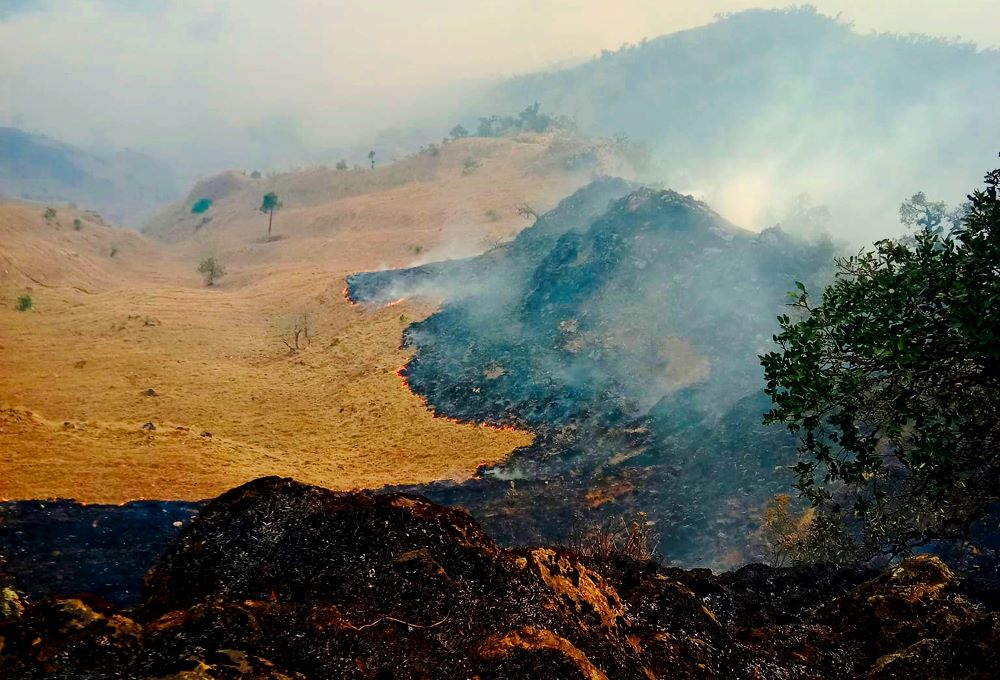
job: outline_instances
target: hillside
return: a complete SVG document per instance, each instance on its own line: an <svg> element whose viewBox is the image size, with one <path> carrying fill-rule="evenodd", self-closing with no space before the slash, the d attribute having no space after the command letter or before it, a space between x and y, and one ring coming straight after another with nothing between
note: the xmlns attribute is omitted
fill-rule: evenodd
<svg viewBox="0 0 1000 680"><path fill-rule="evenodd" d="M536 101L547 111L572 117L585 133L610 136L621 132L655 149L655 163L647 174L665 185L698 195L736 223L759 228L774 225L790 200L803 192L832 209L836 230L859 243L890 234L896 222L895 210L902 198L922 189L951 203L964 200L965 190L996 154L995 131L1000 120L1000 51L980 51L968 44L911 36L859 34L846 23L805 8L782 10L753 10L725 16L706 26L645 40L573 67L511 78L495 88L465 119L467 127L477 116L518 111Z"/></svg>
<svg viewBox="0 0 1000 680"><path fill-rule="evenodd" d="M170 169L149 156L133 151L116 151L101 153L85 150L39 135L8 127L0 127L0 199L18 199L50 204L57 203L75 203L83 208L96 209L114 222L131 226L152 208L175 199L179 192L176 178Z"/></svg>
<svg viewBox="0 0 1000 680"><path fill-rule="evenodd" d="M416 351L404 372L409 385L441 415L527 429L538 434L536 442L465 487L420 489L435 499L466 506L505 542L565 541L578 513L595 518L647 511L664 535L663 549L673 561L716 565L743 559L764 502L790 484L783 468L793 460L794 441L781 431L764 432L759 423L765 408L757 355L767 348L794 281L822 282L832 256L829 244L810 244L773 229L756 235L728 223L705 204L672 191L656 191L605 178L584 187L500 249L468 261L400 271L350 276L350 295L360 301L435 291L445 299L440 311L406 329L406 344Z"/></svg>
<svg viewBox="0 0 1000 680"><path fill-rule="evenodd" d="M466 478L480 463L494 463L533 439L528 433L452 422L432 415L419 397L403 389L396 373L413 352L399 347L405 326L433 312L433 302L364 307L344 301L345 276L354 271L403 266L453 252L478 253L496 240L510 238L528 224L514 209L525 202L544 210L604 168L566 169L566 158L589 148L587 141L537 137L514 140L467 140L372 171L311 170L257 181L233 172L201 183L191 196L214 192L215 204L196 222L186 201L151 223L146 236L111 229L88 215L57 206L55 219L46 220L43 206L0 206L0 254L6 271L0 279L0 427L0 498L66 497L115 503L137 498L203 499L261 474L281 473L338 489ZM285 205L275 216L275 242L261 243L268 219L257 210L264 190L277 190ZM218 256L229 272L215 286L206 288L195 268L206 255ZM307 315L311 342L295 353L286 347L303 315ZM28 292L34 300L31 311L16 311L16 298ZM194 227L205 215L213 220L195 231Z"/></svg>

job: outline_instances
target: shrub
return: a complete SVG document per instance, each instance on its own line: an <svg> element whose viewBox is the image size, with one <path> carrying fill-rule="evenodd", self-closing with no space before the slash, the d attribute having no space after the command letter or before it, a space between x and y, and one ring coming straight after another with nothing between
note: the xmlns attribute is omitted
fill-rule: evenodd
<svg viewBox="0 0 1000 680"><path fill-rule="evenodd" d="M816 305L801 282L792 296L796 318L780 315L776 350L761 357L773 407L764 422L784 424L800 438L799 459L793 470L798 491L825 515L822 522L840 521L842 532L827 531L841 542L845 534L854 539L861 557L904 554L931 538L965 538L970 524L1000 499L1000 345L1000 247L1000 169L986 175L987 189L974 192L956 230L943 234L936 217L906 240L879 240L871 251L837 261L838 279L824 291L821 302Z"/></svg>
<svg viewBox="0 0 1000 680"><path fill-rule="evenodd" d="M251 172L250 177L253 179L259 179L263 176L259 170L255 170Z"/></svg>
<svg viewBox="0 0 1000 680"><path fill-rule="evenodd" d="M57 217L57 211L51 207L47 207L43 214L44 218L48 221L53 220Z"/></svg>
<svg viewBox="0 0 1000 680"><path fill-rule="evenodd" d="M20 311L26 311L32 308L33 304L32 298L30 294L24 294L19 296L17 300L17 309Z"/></svg>
<svg viewBox="0 0 1000 680"><path fill-rule="evenodd" d="M195 202L192 206L191 211L192 214L201 214L206 212L213 204L213 199L206 197L202 197Z"/></svg>
<svg viewBox="0 0 1000 680"><path fill-rule="evenodd" d="M463 162L463 174L470 174L480 167L481 163L475 159L471 157L466 157Z"/></svg>
<svg viewBox="0 0 1000 680"><path fill-rule="evenodd" d="M336 164L336 170L341 171L346 171L348 168L348 164L346 160L340 159Z"/></svg>
<svg viewBox="0 0 1000 680"><path fill-rule="evenodd" d="M82 229L83 224L80 218L74 218L73 222L74 230L79 231Z"/></svg>
<svg viewBox="0 0 1000 680"><path fill-rule="evenodd" d="M494 222L500 219L498 212L494 209L490 209L485 212L486 218L490 221Z"/></svg>
<svg viewBox="0 0 1000 680"><path fill-rule="evenodd" d="M109 252L109 256L112 258L116 257L118 251L117 247L112 247Z"/></svg>
<svg viewBox="0 0 1000 680"><path fill-rule="evenodd" d="M222 264L218 262L213 255L202 260L197 270L200 273L204 275L206 286L213 286L217 279L225 275L226 271Z"/></svg>
<svg viewBox="0 0 1000 680"><path fill-rule="evenodd" d="M606 559L618 554L643 562L655 559L658 555L656 547L659 542L659 536L655 531L645 512L638 512L632 517L611 518L599 523L585 523L575 522L571 528L566 547L579 556Z"/></svg>

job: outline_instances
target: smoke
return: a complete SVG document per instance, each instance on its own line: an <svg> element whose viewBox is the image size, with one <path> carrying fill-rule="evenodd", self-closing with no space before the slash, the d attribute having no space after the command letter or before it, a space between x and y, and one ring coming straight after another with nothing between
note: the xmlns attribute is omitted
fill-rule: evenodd
<svg viewBox="0 0 1000 680"><path fill-rule="evenodd" d="M465 108L495 78L581 61L603 48L704 24L719 12L739 11L762 3L742 0L678 3L638 0L616 3L613 10L598 0L581 0L570 9L554 0L512 0L502 3L461 3L445 0L417 3L389 0L383 3L244 0L8 0L0 5L0 123L20 125L81 146L131 147L165 158L185 177L215 172L227 167L281 169L356 153L379 141L379 130L396 127L395 139L417 146L439 138L454 122L448 112ZM877 4L855 0L823 0L815 3L828 14L843 12L862 30L922 31L943 36L962 35L988 46L1000 43L1000 10L995 3L966 0L945 5L931 0L889 0ZM744 197L732 216L756 210ZM900 134L921 121L903 121ZM741 177L739 187L762 181Z"/></svg>

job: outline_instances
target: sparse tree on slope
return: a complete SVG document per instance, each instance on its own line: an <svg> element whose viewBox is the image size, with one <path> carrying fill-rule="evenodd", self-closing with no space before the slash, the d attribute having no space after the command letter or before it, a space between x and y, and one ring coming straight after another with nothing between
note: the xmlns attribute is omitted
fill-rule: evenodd
<svg viewBox="0 0 1000 680"><path fill-rule="evenodd" d="M375 165L375 152L374 150L370 150L368 156L369 159L371 163L371 168L374 169Z"/></svg>
<svg viewBox="0 0 1000 680"><path fill-rule="evenodd" d="M283 205L275 192L268 192L263 196L262 203L259 209L260 211L269 215L269 219L267 237L270 241L271 235L274 210L280 209Z"/></svg>
<svg viewBox="0 0 1000 680"><path fill-rule="evenodd" d="M213 286L216 280L226 274L225 268L218 262L214 256L203 259L199 265L198 270L205 278L205 282L207 286Z"/></svg>

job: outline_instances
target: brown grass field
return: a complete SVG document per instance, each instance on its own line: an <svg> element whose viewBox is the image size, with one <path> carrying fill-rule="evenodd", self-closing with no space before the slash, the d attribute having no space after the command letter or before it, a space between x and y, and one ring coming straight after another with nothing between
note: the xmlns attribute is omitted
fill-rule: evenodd
<svg viewBox="0 0 1000 680"><path fill-rule="evenodd" d="M346 274L483 251L529 224L515 212L520 203L546 210L598 171L621 172L617 167L570 172L564 169L577 144L549 137L498 140L472 139L446 145L438 156L416 155L375 170L308 170L256 180L230 172L198 184L186 201L164 212L149 225L146 236L106 225L96 216L60 205L55 218L44 218L45 205L0 203L0 499L69 497L88 502L121 502L137 498L204 499L260 475L277 474L336 489L466 478L482 462L495 462L531 440L530 434L437 419L394 373L409 357L399 346L404 327L434 311L434 301L407 301L381 309L349 305L342 295ZM286 204L275 216L275 241L262 242L268 218L257 210L263 192L275 190ZM291 353L284 343L296 318L308 313L313 332L308 347ZM214 287L206 287L195 268L206 255L218 256L229 272ZM207 225L189 211L192 202L204 194L216 196ZM32 295L33 309L18 312L15 300L24 293Z"/></svg>

